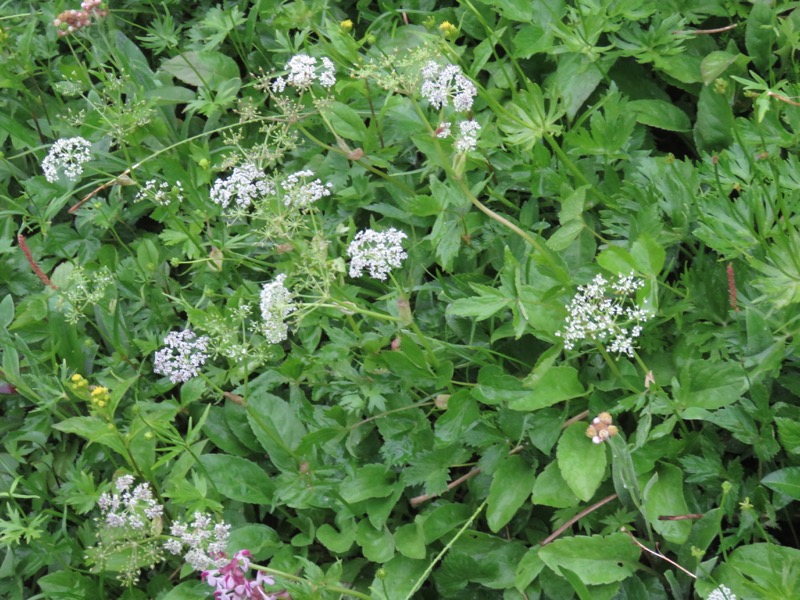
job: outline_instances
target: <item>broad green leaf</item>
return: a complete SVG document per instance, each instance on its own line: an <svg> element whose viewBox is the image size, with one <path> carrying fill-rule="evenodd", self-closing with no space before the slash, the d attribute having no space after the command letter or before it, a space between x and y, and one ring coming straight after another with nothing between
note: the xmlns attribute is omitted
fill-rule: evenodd
<svg viewBox="0 0 800 600"><path fill-rule="evenodd" d="M10 294L7 294L0 303L0 328L6 329L10 325L14 318L15 310L13 298Z"/></svg>
<svg viewBox="0 0 800 600"><path fill-rule="evenodd" d="M530 395L530 390L525 388L520 380L506 373L496 365L488 365L480 369L478 377L478 385L472 389L471 394L476 400L485 404L496 405L504 403L502 402L522 401Z"/></svg>
<svg viewBox="0 0 800 600"><path fill-rule="evenodd" d="M637 122L646 125L669 131L682 132L688 131L692 128L689 118L684 111L672 104L662 100L649 99L647 100L633 100L628 103L628 108L635 113Z"/></svg>
<svg viewBox="0 0 800 600"><path fill-rule="evenodd" d="M81 598L87 600L93 600L100 597L99 591L96 581L88 577L86 577L73 570L62 570L47 574L37 579L37 587L50 598Z"/></svg>
<svg viewBox="0 0 800 600"><path fill-rule="evenodd" d="M189 51L172 58L162 63L161 69L183 82L198 87L207 87L214 90L223 83L239 76L239 68L233 59L219 52L201 52Z"/></svg>
<svg viewBox="0 0 800 600"><path fill-rule="evenodd" d="M492 532L497 532L509 522L530 496L535 476L535 471L520 455L513 455L506 458L500 465L494 473L487 502L487 522Z"/></svg>
<svg viewBox="0 0 800 600"><path fill-rule="evenodd" d="M657 276L665 264L666 252L663 246L646 234L641 234L632 245L631 250L631 254L639 272L646 275Z"/></svg>
<svg viewBox="0 0 800 600"><path fill-rule="evenodd" d="M347 552L351 547L356 537L356 526L355 521L351 520L341 527L341 531L337 531L331 524L327 523L320 526L316 532L317 539L329 550L334 553L339 554Z"/></svg>
<svg viewBox="0 0 800 600"><path fill-rule="evenodd" d="M708 86L723 74L741 55L734 54L723 51L713 51L701 61L701 73L704 85Z"/></svg>
<svg viewBox="0 0 800 600"><path fill-rule="evenodd" d="M534 547L529 549L517 565L515 573L515 585L518 590L523 590L527 588L533 580L537 578L539 574L545 566L539 555L539 549Z"/></svg>
<svg viewBox="0 0 800 600"><path fill-rule="evenodd" d="M271 504L274 493L274 483L271 477L260 467L251 461L238 457L220 454L207 454L200 457L200 463L212 484L225 497L245 503L256 504Z"/></svg>
<svg viewBox="0 0 800 600"><path fill-rule="evenodd" d="M363 520L357 525L356 536L356 542L362 549L364 557L373 562L380 563L384 563L390 560L395 554L395 548L394 539L392 535L386 527L379 529L374 528L368 520Z"/></svg>
<svg viewBox="0 0 800 600"><path fill-rule="evenodd" d="M558 443L556 455L559 469L564 480L577 497L586 502L591 500L604 478L607 461L606 449L604 444L595 444L585 435L586 427L585 423L574 423L564 430Z"/></svg>
<svg viewBox="0 0 800 600"><path fill-rule="evenodd" d="M597 255L596 259L598 264L606 270L613 273L628 275L632 271L636 271L636 261L629 251L619 246L610 246Z"/></svg>
<svg viewBox="0 0 800 600"><path fill-rule="evenodd" d="M394 490L396 475L385 464L369 464L359 468L356 472L341 483L340 493L344 501L350 504L373 498L383 498L390 495Z"/></svg>
<svg viewBox="0 0 800 600"><path fill-rule="evenodd" d="M540 550L538 555L546 565L558 573L561 566L577 574L583 584L596 585L617 582L631 576L636 570L640 552L637 546L632 543L629 536L623 533L616 533L608 536L575 536L557 539Z"/></svg>
<svg viewBox="0 0 800 600"><path fill-rule="evenodd" d="M113 424L108 423L99 417L93 416L82 416L69 418L53 425L53 429L77 435L86 439L92 443L97 443L103 445L112 449L123 457L128 457L128 453L119 433Z"/></svg>
<svg viewBox="0 0 800 600"><path fill-rule="evenodd" d="M749 55L759 71L764 72L768 71L774 59L771 53L776 42L776 30L773 24L773 13L775 9L770 2L756 0L753 4L748 16L745 32L745 46Z"/></svg>
<svg viewBox="0 0 800 600"><path fill-rule="evenodd" d="M800 500L800 467L787 467L770 473L761 479L761 483L771 489L786 495L796 500Z"/></svg>
<svg viewBox="0 0 800 600"><path fill-rule="evenodd" d="M674 394L682 409L700 408L708 410L718 409L737 401L748 388L747 376L740 364L731 362L715 361L695 359L687 362L682 368L679 375L680 389Z"/></svg>
<svg viewBox="0 0 800 600"><path fill-rule="evenodd" d="M429 560L417 560L398 554L383 566L383 572L375 577L370 588L382 592L373 596L380 600L401 600L416 597L412 595L418 581L426 574L426 570L429 564Z"/></svg>
<svg viewBox="0 0 800 600"><path fill-rule="evenodd" d="M800 422L793 419L778 416L775 420L778 428L778 436L781 444L788 453L793 454L800 454Z"/></svg>
<svg viewBox="0 0 800 600"><path fill-rule="evenodd" d="M692 525L690 521L684 520L662 520L658 517L683 515L690 512L684 498L682 471L674 465L664 464L658 471L655 481L647 486L643 494L644 498L643 512L653 528L657 532L667 540L676 544L684 544L688 538Z"/></svg>
<svg viewBox="0 0 800 600"><path fill-rule="evenodd" d="M575 506L581 501L573 492L563 478L556 462L550 462L545 468L536 478L533 486L532 495L532 501L534 504L559 508L565 508Z"/></svg>
<svg viewBox="0 0 800 600"><path fill-rule="evenodd" d="M181 583L164 595L160 600L202 600L208 598L208 584L201 581L187 581Z"/></svg>
<svg viewBox="0 0 800 600"><path fill-rule="evenodd" d="M731 553L726 563L719 568L715 575L724 581L738 597L762 600L784 600L800 598L800 550L793 548L764 543L758 543L739 547Z"/></svg>
<svg viewBox="0 0 800 600"><path fill-rule="evenodd" d="M305 427L297 414L296 408L283 399L262 390L255 390L247 399L247 420L259 443L268 454L270 461L282 471L295 471L298 463L294 452L306 433Z"/></svg>
<svg viewBox="0 0 800 600"><path fill-rule="evenodd" d="M532 384L533 388L527 395L518 397L509 401L509 408L520 411L534 411L573 398L583 396L586 392L578 378L578 372L574 368L565 366L551 367L537 380L528 379Z"/></svg>
<svg viewBox="0 0 800 600"><path fill-rule="evenodd" d="M363 142L367 134L367 129L363 121L356 111L341 102L334 102L325 105L323 111L329 120L335 133L345 138L359 142Z"/></svg>
<svg viewBox="0 0 800 600"><path fill-rule="evenodd" d="M228 548L245 548L249 550L253 556L255 560L264 560L274 555L281 542L279 535L275 530L266 525L253 523L241 526L232 530L230 534Z"/></svg>
<svg viewBox="0 0 800 600"><path fill-rule="evenodd" d="M413 559L424 559L426 555L425 533L420 523L415 521L414 523L408 523L399 527L395 532L394 537L396 548L403 555Z"/></svg>
<svg viewBox="0 0 800 600"><path fill-rule="evenodd" d="M451 315L465 317L473 317L477 322L488 318L500 311L508 307L513 301L513 299L502 295L498 289L495 294L484 294L474 297L457 299L448 306L446 312Z"/></svg>
<svg viewBox="0 0 800 600"><path fill-rule="evenodd" d="M469 518L471 511L468 506L461 504L452 504L448 503L439 505L431 511L424 514L421 518L425 536L426 544L431 544L443 536L461 526Z"/></svg>
<svg viewBox="0 0 800 600"><path fill-rule="evenodd" d="M727 97L723 94L717 92L711 87L702 87L698 100L697 115L694 130L695 142L701 151L714 152L727 148L733 142L733 133L734 119L732 110Z"/></svg>

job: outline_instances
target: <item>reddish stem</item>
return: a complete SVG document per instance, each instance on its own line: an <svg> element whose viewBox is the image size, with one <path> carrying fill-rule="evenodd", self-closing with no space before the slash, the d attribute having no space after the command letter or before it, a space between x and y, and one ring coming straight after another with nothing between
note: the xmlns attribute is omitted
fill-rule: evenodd
<svg viewBox="0 0 800 600"><path fill-rule="evenodd" d="M52 282L39 266L33 257L31 251L27 245L25 237L21 234L19 234L17 239L20 247L33 271L44 284L55 290L58 289Z"/></svg>

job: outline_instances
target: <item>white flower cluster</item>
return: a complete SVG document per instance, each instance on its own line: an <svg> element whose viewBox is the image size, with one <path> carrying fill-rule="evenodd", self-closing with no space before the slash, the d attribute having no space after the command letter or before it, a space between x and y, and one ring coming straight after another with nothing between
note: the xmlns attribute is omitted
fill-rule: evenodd
<svg viewBox="0 0 800 600"><path fill-rule="evenodd" d="M83 172L83 165L91 160L91 142L81 137L63 138L56 141L50 149L41 166L47 181L52 183L57 181L62 174L70 181L75 181Z"/></svg>
<svg viewBox="0 0 800 600"><path fill-rule="evenodd" d="M212 202L221 206L225 210L233 203L240 209L246 209L257 199L275 192L274 184L266 178L264 173L251 164L246 164L239 167L234 168L233 173L227 178L218 179L214 184L210 193Z"/></svg>
<svg viewBox="0 0 800 600"><path fill-rule="evenodd" d="M210 517L203 513L195 512L191 523L174 522L170 529L171 539L164 543L164 548L169 552L175 555L181 554L185 548L184 561L198 571L221 568L229 563L225 555L231 526L223 522L213 524Z"/></svg>
<svg viewBox="0 0 800 600"><path fill-rule="evenodd" d="M565 328L555 334L563 339L565 349L573 349L577 343L585 340L606 344L606 351L633 356L634 341L641 334L642 328L641 323L647 321L651 316L647 311L636 306L633 296L637 290L643 286L644 281L631 276L618 276L616 282L611 283L601 275L597 275L589 285L578 287L578 292L567 307L568 313Z"/></svg>
<svg viewBox="0 0 800 600"><path fill-rule="evenodd" d="M707 596L707 600L737 600L737 596L725 585L721 585L716 588Z"/></svg>
<svg viewBox="0 0 800 600"><path fill-rule="evenodd" d="M458 152L465 152L476 149L477 144L477 139L481 126L473 118L472 120L466 120L459 123L460 136L456 140L454 146Z"/></svg>
<svg viewBox="0 0 800 600"><path fill-rule="evenodd" d="M286 319L295 309L291 293L284 285L286 274L279 274L272 283L264 284L260 294L260 308L263 321L262 330L268 342L273 344L278 343L286 339L288 335L288 327Z"/></svg>
<svg viewBox="0 0 800 600"><path fill-rule="evenodd" d="M421 92L423 97L436 109L444 107L450 99L454 108L459 111L466 112L472 108L473 101L477 93L477 87L462 72L460 67L452 64L443 66L431 60L422 70L423 82Z"/></svg>
<svg viewBox="0 0 800 600"><path fill-rule="evenodd" d="M174 186L170 186L166 181L159 182L155 179L151 179L146 182L144 187L140 189L134 198L134 202L137 203L147 199L160 206L165 206L173 202L179 203L183 201L183 187L181 182L177 181Z"/></svg>
<svg viewBox="0 0 800 600"><path fill-rule="evenodd" d="M271 87L274 92L282 93L288 85L302 91L309 89L317 80L322 87L329 89L336 83L335 68L331 60L325 56L319 60L321 64L317 66L317 59L305 54L297 54L291 58L284 68L287 72L286 78L278 77L273 81Z"/></svg>
<svg viewBox="0 0 800 600"><path fill-rule="evenodd" d="M280 185L283 192L283 198L284 204L288 207L295 207L300 209L304 209L320 199L331 195L332 183L324 183L318 178L312 181L307 181L314 176L313 171L307 170L302 170L288 176Z"/></svg>
<svg viewBox="0 0 800 600"><path fill-rule="evenodd" d="M394 228L385 231L381 232L370 229L360 231L349 246L347 252L351 259L349 273L351 277L361 277L363 270L368 270L370 276L384 281L392 268L399 267L407 256L402 247L402 240L406 238L406 234Z"/></svg>
<svg viewBox="0 0 800 600"><path fill-rule="evenodd" d="M199 374L199 370L205 363L208 358L207 349L208 351L209 338L205 336L198 337L195 333L190 330L174 331L168 334L164 340L165 347L155 353L154 370L157 374L168 376L173 383L185 382Z"/></svg>
<svg viewBox="0 0 800 600"><path fill-rule="evenodd" d="M113 528L127 528L137 531L144 531L146 525L153 525L152 521L159 520L163 513L163 508L155 499L148 483L142 483L131 489L135 478L131 475L124 475L117 478L114 485L118 493L113 494L103 493L98 500L105 524Z"/></svg>

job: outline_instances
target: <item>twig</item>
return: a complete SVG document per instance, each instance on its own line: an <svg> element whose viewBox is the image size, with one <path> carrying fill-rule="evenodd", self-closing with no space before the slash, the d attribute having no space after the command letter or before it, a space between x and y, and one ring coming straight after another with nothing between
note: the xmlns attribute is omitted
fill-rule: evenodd
<svg viewBox="0 0 800 600"><path fill-rule="evenodd" d="M682 571L691 577L697 580L697 576L674 561L668 558L657 550L652 550L644 545L636 539L630 531L623 527L621 530L629 535L634 543L642 549L651 554L666 561Z"/></svg>
<svg viewBox="0 0 800 600"><path fill-rule="evenodd" d="M790 105L800 107L800 103L796 102L792 100L788 97L781 94L776 93L771 90L767 90L767 95L775 98Z"/></svg>
<svg viewBox="0 0 800 600"><path fill-rule="evenodd" d="M664 521L674 521L689 520L700 519L705 515L697 513L698 514L690 514L670 516L671 515L660 515L657 519Z"/></svg>
<svg viewBox="0 0 800 600"><path fill-rule="evenodd" d="M20 233L17 238L19 245L32 269L39 279L46 285L55 290L58 289L40 267L33 257L31 251L27 245L25 237Z"/></svg>
<svg viewBox="0 0 800 600"><path fill-rule="evenodd" d="M116 178L96 188L74 205L68 209L68 214L73 214L79 210L82 205L98 193L103 190L114 185L129 182L128 176L133 169L137 168L140 164L140 163L128 169Z"/></svg>
<svg viewBox="0 0 800 600"><path fill-rule="evenodd" d="M446 491L450 491L464 482L479 474L481 471L481 467L476 467L464 475L448 483ZM441 495L439 492L435 494L425 494L412 498L409 502L412 507L416 507L423 503ZM519 445L510 451L509 455L517 454L525 447Z"/></svg>
<svg viewBox="0 0 800 600"><path fill-rule="evenodd" d="M736 23L731 25L719 28L701 30L703 29L691 30L683 30L675 31L674 34L677 35L686 34L684 35L705 34L712 34L725 32L733 29L738 27L738 23Z"/></svg>
<svg viewBox="0 0 800 600"><path fill-rule="evenodd" d="M572 526L575 522L618 497L617 494L612 494L580 512L566 522L540 543L542 547L550 543L560 536L565 531Z"/></svg>

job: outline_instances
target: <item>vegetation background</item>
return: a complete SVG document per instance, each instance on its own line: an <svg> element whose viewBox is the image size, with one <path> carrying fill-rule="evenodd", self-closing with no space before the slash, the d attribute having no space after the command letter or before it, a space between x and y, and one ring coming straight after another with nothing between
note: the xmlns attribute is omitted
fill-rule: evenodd
<svg viewBox="0 0 800 600"><path fill-rule="evenodd" d="M25 3L9 0L0 9L0 397L0 596L14 600L42 598L118 599L266 598L747 599L800 598L800 554L797 531L800 490L800 232L800 101L798 91L800 12L797 3L729 0L570 0L141 2Z"/></svg>

